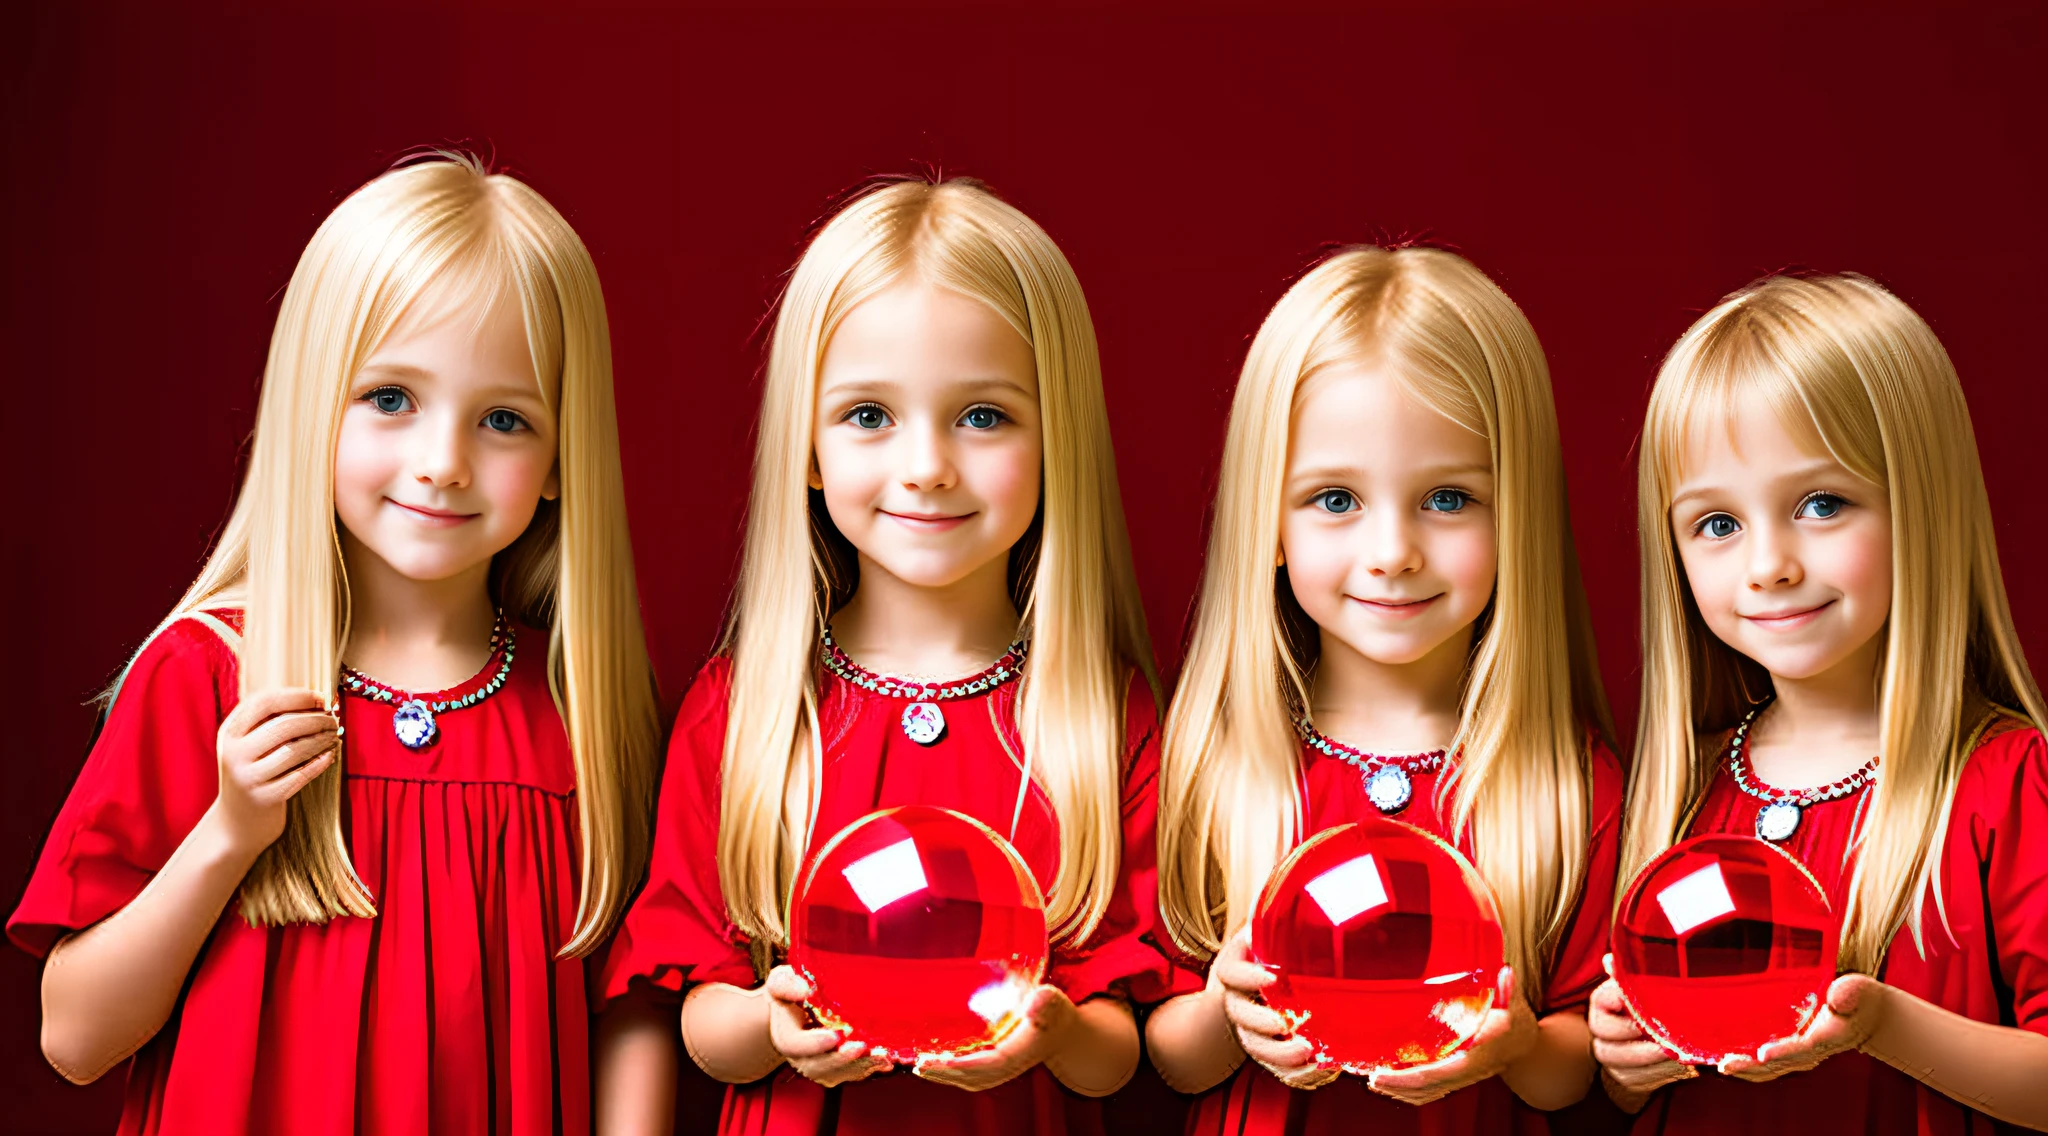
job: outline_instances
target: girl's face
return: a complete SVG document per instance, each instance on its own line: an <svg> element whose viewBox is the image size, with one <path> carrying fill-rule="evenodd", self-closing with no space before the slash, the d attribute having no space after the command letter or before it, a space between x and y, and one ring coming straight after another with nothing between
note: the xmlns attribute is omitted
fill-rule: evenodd
<svg viewBox="0 0 2048 1136"><path fill-rule="evenodd" d="M1040 496L1042 437L1032 348L987 305L954 291L907 279L862 302L846 315L828 343L820 369L811 486L822 490L831 519L865 562L917 587L946 587L1005 559L1032 523Z"/></svg>
<svg viewBox="0 0 2048 1136"><path fill-rule="evenodd" d="M1492 464L1488 441L1417 400L1394 375L1379 367L1346 366L1322 371L1302 384L1294 401L1281 526L1281 553L1296 600L1324 633L1326 651L1332 637L1371 661L1386 665L1412 664L1439 650L1468 650L1470 628L1493 594L1497 561Z"/></svg>
<svg viewBox="0 0 2048 1136"><path fill-rule="evenodd" d="M1889 500L1885 488L1858 477L1837 461L1811 430L1791 430L1761 399L1738 400L1733 418L1695 431L1669 513L1675 542L1695 600L1709 629L1728 645L1783 679L1818 677L1847 662L1866 668L1888 616L1892 581Z"/></svg>
<svg viewBox="0 0 2048 1136"><path fill-rule="evenodd" d="M484 565L525 531L541 499L556 496L556 420L537 380L517 302L495 303L480 321L468 312L404 319L375 351L352 381L342 421L335 463L335 507L346 537L408 579L425 582L447 579Z"/></svg>

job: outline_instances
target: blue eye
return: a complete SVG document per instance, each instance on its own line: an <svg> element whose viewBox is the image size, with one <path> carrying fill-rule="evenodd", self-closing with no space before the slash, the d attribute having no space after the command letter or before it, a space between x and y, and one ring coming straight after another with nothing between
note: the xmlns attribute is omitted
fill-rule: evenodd
<svg viewBox="0 0 2048 1136"><path fill-rule="evenodd" d="M485 426L493 431L507 433L514 432L526 426L525 422L517 413L504 409L496 409L486 415L484 421Z"/></svg>
<svg viewBox="0 0 2048 1136"><path fill-rule="evenodd" d="M1004 417L1001 412L992 407L981 406L972 408L966 412L961 421L970 428L976 430L989 430L1000 424Z"/></svg>
<svg viewBox="0 0 2048 1136"><path fill-rule="evenodd" d="M411 398L402 390L395 387L383 387L372 391L363 398L373 404L381 413L396 414L412 409Z"/></svg>
<svg viewBox="0 0 2048 1136"><path fill-rule="evenodd" d="M1344 514L1356 511L1360 507L1357 498L1350 491L1342 489L1329 489L1320 492L1312 498L1312 502L1325 511L1334 514Z"/></svg>
<svg viewBox="0 0 2048 1136"><path fill-rule="evenodd" d="M1834 494L1822 492L1813 494L1804 500L1795 514L1795 518L1818 519L1829 519L1838 514L1847 503L1844 499Z"/></svg>
<svg viewBox="0 0 2048 1136"><path fill-rule="evenodd" d="M1452 513L1461 511L1471 501L1470 496L1462 491L1453 489L1439 489L1432 492L1423 505L1425 510Z"/></svg>
<svg viewBox="0 0 2048 1136"><path fill-rule="evenodd" d="M1740 531L1741 526L1733 517L1723 513L1716 513L1702 520L1695 527L1695 531L1712 539L1724 539Z"/></svg>
<svg viewBox="0 0 2048 1136"><path fill-rule="evenodd" d="M889 424L889 418L886 412L878 406L870 404L854 408L847 416L847 420L864 430L879 430Z"/></svg>

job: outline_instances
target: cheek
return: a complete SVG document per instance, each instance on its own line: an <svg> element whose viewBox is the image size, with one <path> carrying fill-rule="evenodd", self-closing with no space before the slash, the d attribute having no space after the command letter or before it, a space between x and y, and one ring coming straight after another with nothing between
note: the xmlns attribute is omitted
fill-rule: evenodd
<svg viewBox="0 0 2048 1136"><path fill-rule="evenodd" d="M1476 524L1436 535L1426 552L1427 561L1435 570L1472 609L1474 616L1492 595L1497 571L1497 540L1490 524Z"/></svg>
<svg viewBox="0 0 2048 1136"><path fill-rule="evenodd" d="M972 474L976 494L993 513L1013 517L1020 514L1028 518L1037 511L1041 487L1041 452L1036 444L1021 441L1019 444L994 447L974 455Z"/></svg>
<svg viewBox="0 0 2048 1136"><path fill-rule="evenodd" d="M555 462L553 448L536 442L478 455L477 459L478 485L501 515L518 520L522 527L536 508Z"/></svg>
<svg viewBox="0 0 2048 1136"><path fill-rule="evenodd" d="M357 415L351 414L344 417L337 443L334 471L336 505L343 509L380 497L396 468L396 447L370 424L361 422Z"/></svg>
<svg viewBox="0 0 2048 1136"><path fill-rule="evenodd" d="M1822 563L1828 583L1850 600L1853 610L1880 624L1889 609L1892 585L1891 544L1888 524L1872 523L1844 532L1824 546Z"/></svg>
<svg viewBox="0 0 2048 1136"><path fill-rule="evenodd" d="M818 440L814 447L814 456L827 508L836 523L843 529L865 515L886 481L878 447L837 444L834 438L826 437Z"/></svg>
<svg viewBox="0 0 2048 1136"><path fill-rule="evenodd" d="M1306 519L1286 518L1282 522L1281 541L1288 577L1298 603L1311 615L1340 606L1342 589L1351 567L1342 533L1333 527L1313 523Z"/></svg>

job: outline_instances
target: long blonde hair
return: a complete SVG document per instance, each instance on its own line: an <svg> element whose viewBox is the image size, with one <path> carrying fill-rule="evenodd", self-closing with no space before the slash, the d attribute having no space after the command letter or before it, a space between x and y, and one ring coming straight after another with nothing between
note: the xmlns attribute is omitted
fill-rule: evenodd
<svg viewBox="0 0 2048 1136"><path fill-rule="evenodd" d="M1557 426L1544 355L1529 323L1510 299L1468 261L1441 249L1356 247L1329 257L1278 301L1252 343L1233 399L1203 581L1185 669L1168 717L1162 759L1159 892L1167 927L1182 950L1206 957L1246 919L1279 859L1304 836L1294 715L1305 711L1320 640L1276 564L1293 409L1300 385L1323 369L1361 360L1385 361L1421 401L1488 440L1496 475L1498 570L1493 600L1477 622L1455 742L1462 755L1444 787L1456 831L1471 832L1478 866L1501 900L1508 950L1533 1004L1541 1004L1542 960L1567 921L1581 890L1591 807L1588 730L1611 734L1569 522Z"/></svg>
<svg viewBox="0 0 2048 1136"><path fill-rule="evenodd" d="M974 182L905 181L883 186L853 200L821 229L794 269L772 333L741 569L721 651L731 657L732 681L721 778L720 879L732 920L759 946L785 941L787 891L812 835L821 775L816 668L820 627L852 591L857 565L809 483L819 367L829 339L849 310L907 275L985 302L1032 345L1043 428L1043 487L1038 520L1010 556L1011 585L1030 631L1033 652L1016 707L1026 766L1045 788L1060 824L1060 866L1049 897L1049 921L1060 937L1084 941L1107 911L1120 854L1120 787L1124 684L1133 667L1153 681L1149 643L1128 548L1091 320L1078 282L1060 251L1036 223Z"/></svg>
<svg viewBox="0 0 2048 1136"><path fill-rule="evenodd" d="M1880 690L1882 771L1848 848L1857 858L1843 921L1840 960L1844 970L1875 971L1899 926L1907 924L1924 952L1921 912L1927 896L1942 904L1938 867L1956 786L1987 700L2043 720L2042 702L2013 627L1999 566L1995 534L1968 410L1952 364L1927 323L1889 291L1859 275L1766 278L1727 298L1693 325L1668 353L1653 388L1641 442L1639 493L1644 651L1641 714L1621 879L1628 880L1680 835L1712 776L1716 755L1699 748L1770 692L1768 672L1714 636L1700 616L1678 558L1669 510L1691 439L1704 423L1725 421L1734 400L1760 396L1791 428L1811 427L1834 458L1859 477L1887 487L1890 497L1893 581Z"/></svg>
<svg viewBox="0 0 2048 1136"><path fill-rule="evenodd" d="M585 955L606 937L633 891L647 855L660 712L638 610L618 453L607 320L596 271L583 244L558 212L530 188L509 176L489 174L469 156L446 153L384 173L351 195L326 218L301 256L285 294L268 355L248 471L233 512L212 555L164 625L207 608L243 607L239 686L244 693L280 687L308 688L333 701L351 610L333 503L334 455L350 382L376 348L406 314L455 290L484 305L505 290L516 293L542 389L557 386L559 501L543 503L525 533L496 559L493 584L508 615L551 630L546 667L574 754L582 850L578 918L564 955ZM260 856L241 888L241 912L251 924L272 925L376 914L375 902L350 862L340 823L342 763L338 761L292 798L283 835Z"/></svg>

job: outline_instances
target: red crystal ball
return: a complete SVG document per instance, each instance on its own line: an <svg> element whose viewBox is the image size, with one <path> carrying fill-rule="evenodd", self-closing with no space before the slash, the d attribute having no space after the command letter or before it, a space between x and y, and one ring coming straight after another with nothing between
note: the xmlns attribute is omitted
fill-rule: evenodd
<svg viewBox="0 0 2048 1136"><path fill-rule="evenodd" d="M1275 870L1252 921L1251 957L1273 969L1278 979L1262 992L1267 1003L1287 1016L1296 1032L1316 1045L1318 1061L1358 1073L1425 1063L1449 1056L1469 1041L1494 1003L1505 950L1498 911L1489 887L1467 860L1448 844L1422 829L1390 819L1375 818L1326 830L1301 845Z"/></svg>
<svg viewBox="0 0 2048 1136"><path fill-rule="evenodd" d="M820 1021L901 1060L922 1054L959 1054L991 1045L1012 1029L1048 966L1048 935L1043 897L1025 862L1006 840L982 823L949 809L919 805L880 810L856 821L831 839L800 873L792 905L789 964L814 987L809 1005Z"/></svg>
<svg viewBox="0 0 2048 1136"><path fill-rule="evenodd" d="M1651 862L1630 885L1612 931L1613 976L1637 1020L1650 1036L1688 1064L1713 1064L1728 1056L1753 1056L1761 1044L1798 1033L1818 1009L1835 974L1839 930L1822 888L1800 862L1778 847L1749 836L1716 833L1682 841Z"/></svg>

